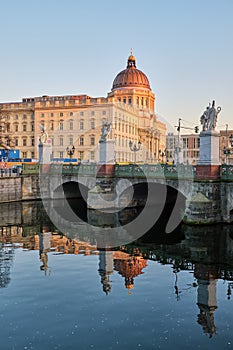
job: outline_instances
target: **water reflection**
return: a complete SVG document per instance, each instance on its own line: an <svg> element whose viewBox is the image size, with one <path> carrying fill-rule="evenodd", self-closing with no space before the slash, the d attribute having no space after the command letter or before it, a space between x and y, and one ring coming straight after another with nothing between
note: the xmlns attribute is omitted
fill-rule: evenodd
<svg viewBox="0 0 233 350"><path fill-rule="evenodd" d="M225 283L225 298L230 301L233 287L233 253L232 226L197 227L181 226L173 234L165 235L162 231L155 228L136 241L113 249L98 247L98 242L84 232L78 232L72 237L60 233L52 224L43 209L42 204L38 203L14 203L1 205L0 250L0 289L8 286L11 280L10 272L14 258L14 253L17 248L32 250L37 250L40 263L39 269L48 277L52 272L53 268L50 264L50 254L56 255L65 254L82 254L86 256L98 256L98 265L96 269L99 277L100 285L99 292L103 292L107 295L111 295L112 289L112 276L116 273L121 277L122 282L130 295L137 286L136 279L139 283L140 276L147 273L148 263L153 261L162 265L171 265L174 275L174 300L182 302L182 297L188 290L196 289L196 298L195 302L198 308L197 323L201 326L204 333L211 337L218 331L215 322L215 313L218 308L217 295L218 280ZM193 282L180 286L180 274L183 270L193 274ZM129 214L130 219L136 212L124 212L124 221Z"/></svg>

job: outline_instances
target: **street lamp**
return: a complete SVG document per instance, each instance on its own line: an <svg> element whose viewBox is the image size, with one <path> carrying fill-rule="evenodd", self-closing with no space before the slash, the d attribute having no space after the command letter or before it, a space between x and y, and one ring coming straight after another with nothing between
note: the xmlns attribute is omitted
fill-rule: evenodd
<svg viewBox="0 0 233 350"><path fill-rule="evenodd" d="M229 138L231 146L232 149L233 147L233 134L231 134Z"/></svg>
<svg viewBox="0 0 233 350"><path fill-rule="evenodd" d="M233 135L232 133L229 137L229 139L231 147L224 146L223 151L223 152L226 156L226 165L228 162L228 155L229 157L232 153L233 155Z"/></svg>
<svg viewBox="0 0 233 350"><path fill-rule="evenodd" d="M130 150L134 152L134 163L136 163L136 152L140 150L141 148L141 143L139 140L137 143L133 143L130 139L129 144Z"/></svg>
<svg viewBox="0 0 233 350"><path fill-rule="evenodd" d="M75 150L74 144L73 146L68 146L66 149L67 154L70 158L70 162L71 162L73 154L74 154Z"/></svg>

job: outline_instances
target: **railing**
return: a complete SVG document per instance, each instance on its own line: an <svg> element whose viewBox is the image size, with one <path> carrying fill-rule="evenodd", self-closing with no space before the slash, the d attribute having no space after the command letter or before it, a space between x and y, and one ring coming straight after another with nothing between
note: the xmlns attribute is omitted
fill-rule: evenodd
<svg viewBox="0 0 233 350"><path fill-rule="evenodd" d="M185 179L193 178L195 174L195 167L181 164L177 166L173 165L161 164L143 164L139 165L135 164L129 164L125 165L115 164L115 177L121 177L125 178L129 177L146 178L169 178L173 179L182 178L187 178ZM96 176L99 169L97 164L93 163L87 164L50 164L49 174L54 175L76 175L78 174L84 176ZM26 175L31 174L39 174L39 164L23 164L22 174Z"/></svg>
<svg viewBox="0 0 233 350"><path fill-rule="evenodd" d="M130 178L128 177L147 178L152 178L181 179L187 179L195 177L196 167L191 165L187 165L149 164L143 164L139 165L135 164L127 164L123 165L117 164L115 166L115 177ZM49 174L73 175L92 176L96 176L98 169L98 165L93 163L87 164L51 164ZM233 165L222 165L220 179L226 181L233 181ZM22 174L26 175L35 174L39 174L39 164L30 164L24 163L22 169ZM17 174L14 174L7 169L4 170L0 176L17 176Z"/></svg>
<svg viewBox="0 0 233 350"><path fill-rule="evenodd" d="M22 164L22 174L28 175L31 174L39 174L39 164L35 164L26 163Z"/></svg>
<svg viewBox="0 0 233 350"><path fill-rule="evenodd" d="M115 177L129 177L152 178L175 178L173 179L182 178L194 178L196 168L190 165L184 165L180 164L180 165L156 164L143 164L139 165L135 164L125 165L120 165L116 164L115 169Z"/></svg>
<svg viewBox="0 0 233 350"><path fill-rule="evenodd" d="M233 179L233 165L222 165L221 168L221 179L224 180L228 180L232 181Z"/></svg>

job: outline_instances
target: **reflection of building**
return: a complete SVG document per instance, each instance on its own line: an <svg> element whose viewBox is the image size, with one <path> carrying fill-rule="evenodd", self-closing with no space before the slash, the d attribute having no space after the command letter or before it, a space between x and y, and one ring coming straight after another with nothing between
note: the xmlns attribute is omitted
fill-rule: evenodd
<svg viewBox="0 0 233 350"><path fill-rule="evenodd" d="M7 286L10 281L10 268L12 264L14 255L14 249L11 247L1 247L0 250L0 288L8 287Z"/></svg>
<svg viewBox="0 0 233 350"><path fill-rule="evenodd" d="M101 282L103 286L103 291L108 295L112 288L111 285L110 276L113 272L113 252L110 250L101 249L100 251L99 249L99 270L98 270L101 277Z"/></svg>
<svg viewBox="0 0 233 350"><path fill-rule="evenodd" d="M51 247L50 243L51 237L51 232L41 232L39 236L39 253L42 264L40 267L40 269L45 271L45 274L48 267L48 257L47 253L49 252Z"/></svg>
<svg viewBox="0 0 233 350"><path fill-rule="evenodd" d="M198 287L197 304L200 310L198 317L198 322L203 328L204 333L209 334L209 337L212 337L216 332L216 328L214 320L214 313L217 308L216 291L216 281L219 276L219 272L218 267L199 264L195 264L195 270L194 275L197 279Z"/></svg>
<svg viewBox="0 0 233 350"><path fill-rule="evenodd" d="M144 259L140 256L132 256L126 253L120 251L116 251L115 253L114 251L114 269L121 275L125 278L125 287L129 290L133 288L134 284L134 278L139 275L144 273L141 270L147 266L147 260Z"/></svg>
<svg viewBox="0 0 233 350"><path fill-rule="evenodd" d="M0 116L4 114L9 126L10 133L15 140L15 147L21 149L21 158L38 158L37 146L40 133L39 125L45 126L53 146L53 157L58 158L68 157L65 150L68 145L75 145L76 151L73 158L85 158L94 161L98 160L98 145L103 121L107 119L112 121L112 130L109 137L116 140L115 153L117 161L134 161L134 155L129 148L129 141L142 142L142 150L137 155L138 161L155 161L159 156L159 150L165 150L165 132L166 126L157 119L154 109L155 96L151 89L147 76L136 67L136 60L134 56L130 55L127 62L127 67L117 75L113 82L112 88L106 97L100 97L94 98L87 95L47 96L23 98L21 102L0 104Z"/></svg>

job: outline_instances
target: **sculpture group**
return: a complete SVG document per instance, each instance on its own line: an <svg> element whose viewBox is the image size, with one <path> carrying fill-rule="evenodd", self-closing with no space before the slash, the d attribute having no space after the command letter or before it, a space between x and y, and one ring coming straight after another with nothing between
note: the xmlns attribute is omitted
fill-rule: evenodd
<svg viewBox="0 0 233 350"><path fill-rule="evenodd" d="M107 135L109 134L111 129L112 123L112 122L109 123L105 120L102 125L101 133L101 137L100 141L102 142L106 142Z"/></svg>
<svg viewBox="0 0 233 350"><path fill-rule="evenodd" d="M202 130L205 131L214 131L216 127L217 119L218 115L221 110L221 107L219 107L215 108L215 101L213 101L211 107L209 103L209 105L204 112L200 119L200 121L202 125Z"/></svg>

